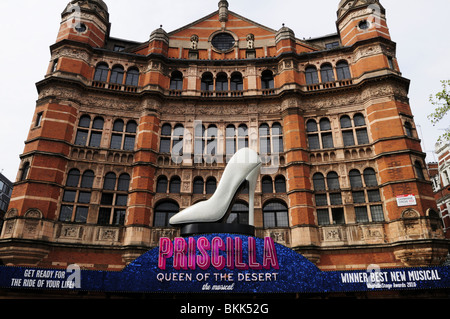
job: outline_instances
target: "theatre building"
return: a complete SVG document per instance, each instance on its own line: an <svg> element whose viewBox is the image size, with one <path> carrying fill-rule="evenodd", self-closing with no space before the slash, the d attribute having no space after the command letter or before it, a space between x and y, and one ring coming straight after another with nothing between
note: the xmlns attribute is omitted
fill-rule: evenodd
<svg viewBox="0 0 450 319"><path fill-rule="evenodd" d="M248 147L257 151L264 163L257 184L255 198L256 237L269 237L303 255L323 270L363 269L372 264L387 267L430 266L443 264L450 244L445 237L408 98L410 81L403 77L396 55L396 43L391 40L384 7L376 0L343 0L334 7L322 9L337 11L336 33L312 39L300 30L293 31L287 25L267 27L229 10L229 2L222 0L211 14L171 32L162 29L150 30L147 42L113 38L107 5L101 0L74 0L64 9L57 39L52 45L47 74L37 84L37 101L8 210L5 214L0 239L0 258L5 265L29 265L39 267L64 267L75 263L84 269L119 270L150 249L157 247L160 237L179 237L179 228L169 226L170 217L197 202L208 199L216 189L227 162L238 149ZM248 223L249 195L244 186L232 206L228 223ZM190 10L186 7L166 10Z"/></svg>

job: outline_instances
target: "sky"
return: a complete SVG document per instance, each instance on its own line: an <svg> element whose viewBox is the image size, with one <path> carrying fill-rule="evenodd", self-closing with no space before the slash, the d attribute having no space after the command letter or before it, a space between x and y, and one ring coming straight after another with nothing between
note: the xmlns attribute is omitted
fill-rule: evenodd
<svg viewBox="0 0 450 319"><path fill-rule="evenodd" d="M70 0L0 0L0 37L3 48L0 52L0 111L0 172L13 182L16 178L20 162L19 156L23 151L34 112L37 96L36 83L44 78L50 59L50 46L55 43L61 19L61 13ZM449 0L412 1L408 0L381 0L381 4L385 7L392 40L397 43L397 58L403 76L411 81L409 96L411 108L422 144L423 151L427 153L426 162L433 162L437 160L434 150L434 146L438 138L450 124L450 116L445 117L438 125L433 126L427 116L434 110L428 98L441 90L441 80L450 80L450 45L448 27ZM142 42L147 41L152 31L162 26L165 31L171 32L218 10L218 0L165 0L161 1L147 0L104 0L109 8L112 37ZM268 27L277 30L281 28L283 23L294 31L297 38L318 37L336 32L336 12L340 0L309 1L305 0L229 0L229 10Z"/></svg>

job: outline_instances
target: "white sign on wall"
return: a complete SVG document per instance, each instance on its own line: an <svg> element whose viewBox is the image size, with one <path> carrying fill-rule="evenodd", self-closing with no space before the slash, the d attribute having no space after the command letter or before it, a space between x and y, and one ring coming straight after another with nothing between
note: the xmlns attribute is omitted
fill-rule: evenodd
<svg viewBox="0 0 450 319"><path fill-rule="evenodd" d="M398 207L411 206L413 206L417 205L417 204L415 196L416 195L410 194L406 195L400 195L396 197Z"/></svg>

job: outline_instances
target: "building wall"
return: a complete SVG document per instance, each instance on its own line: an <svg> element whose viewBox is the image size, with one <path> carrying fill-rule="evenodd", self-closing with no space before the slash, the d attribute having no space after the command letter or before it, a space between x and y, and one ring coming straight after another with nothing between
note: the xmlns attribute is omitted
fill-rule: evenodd
<svg viewBox="0 0 450 319"><path fill-rule="evenodd" d="M303 254L323 269L361 268L376 263L383 267L438 264L447 256L448 246L442 228L430 212L437 209L408 100L409 81L402 76L395 58L395 43L390 40L382 7L371 29L360 28L348 41L347 28L373 17L365 15L367 4L351 3L340 6L338 16L339 47L326 49L327 40L300 41L286 26L277 31L260 25L226 9L221 1L219 11L171 33L158 29L153 31L148 42L138 43L110 37L108 9L95 0L82 3L80 23L76 28L69 23L73 17L69 6L63 13L61 27L56 43L51 46L52 56L47 75L37 84L39 95L12 198L1 235L1 257L5 263L63 267L73 262L87 268L117 270L157 244L161 236L178 237L178 230L166 224L170 215L210 197L220 179L227 160L241 143L259 152L265 163L256 189L255 222L258 236L269 236ZM233 209L233 217L244 218L249 196L243 191ZM233 38L234 43L229 49L219 50L212 45L217 34ZM416 204L399 207L397 196L412 194ZM183 158L173 156L181 145ZM231 143L236 148L229 152Z"/></svg>

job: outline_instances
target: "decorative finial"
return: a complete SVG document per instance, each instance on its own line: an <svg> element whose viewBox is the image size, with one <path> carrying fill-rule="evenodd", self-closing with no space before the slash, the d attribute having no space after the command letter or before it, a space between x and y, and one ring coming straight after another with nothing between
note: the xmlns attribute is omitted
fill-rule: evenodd
<svg viewBox="0 0 450 319"><path fill-rule="evenodd" d="M228 20L228 9L229 5L227 0L221 0L219 3L219 21L222 22L227 22Z"/></svg>

